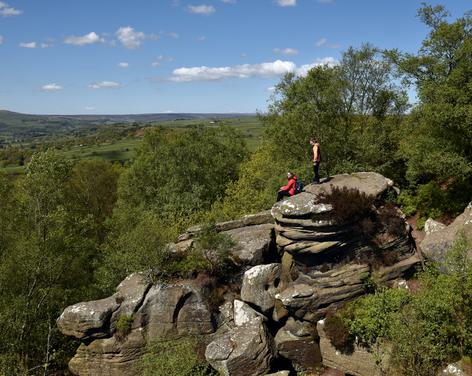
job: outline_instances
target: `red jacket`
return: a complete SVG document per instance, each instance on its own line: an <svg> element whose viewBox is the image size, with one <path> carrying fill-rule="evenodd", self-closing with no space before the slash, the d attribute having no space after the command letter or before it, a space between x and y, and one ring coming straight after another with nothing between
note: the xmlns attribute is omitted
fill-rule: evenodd
<svg viewBox="0 0 472 376"><path fill-rule="evenodd" d="M288 191L291 196L292 196L295 194L296 188L297 177L295 175L293 178L289 179L288 184L280 188L280 190Z"/></svg>

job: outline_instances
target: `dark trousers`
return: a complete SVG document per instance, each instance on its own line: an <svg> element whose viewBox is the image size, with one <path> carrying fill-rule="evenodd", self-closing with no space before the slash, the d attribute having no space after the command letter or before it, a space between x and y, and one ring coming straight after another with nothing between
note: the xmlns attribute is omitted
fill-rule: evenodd
<svg viewBox="0 0 472 376"><path fill-rule="evenodd" d="M282 191L278 191L277 196L277 201L279 201L283 199L285 197L289 197L291 196L289 192L285 190L280 190Z"/></svg>
<svg viewBox="0 0 472 376"><path fill-rule="evenodd" d="M315 162L313 165L314 174L313 183L314 183L318 184L320 182L319 171L319 162Z"/></svg>

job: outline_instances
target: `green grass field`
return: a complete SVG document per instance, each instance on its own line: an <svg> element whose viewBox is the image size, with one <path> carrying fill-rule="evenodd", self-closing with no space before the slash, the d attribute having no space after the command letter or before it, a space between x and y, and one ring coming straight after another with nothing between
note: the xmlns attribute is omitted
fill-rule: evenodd
<svg viewBox="0 0 472 376"><path fill-rule="evenodd" d="M77 144L61 149L64 157L75 161L91 159L102 160L113 162L125 163L133 159L137 148L142 140L141 136L123 138L119 140L90 145L84 143L80 145L81 139L77 139ZM208 127L216 127L222 124L235 128L241 132L248 146L249 150L254 151L260 142L263 132L263 127L257 117L242 117L225 119L217 123L211 120L202 119L192 120L183 120L165 121L149 125L143 125L143 127L148 128L155 126L159 126L172 129L184 130L189 127L198 125L202 125ZM7 166L0 169L0 170L9 174L15 175L24 173L24 167L20 166ZM68 140L75 139L71 136L66 136Z"/></svg>

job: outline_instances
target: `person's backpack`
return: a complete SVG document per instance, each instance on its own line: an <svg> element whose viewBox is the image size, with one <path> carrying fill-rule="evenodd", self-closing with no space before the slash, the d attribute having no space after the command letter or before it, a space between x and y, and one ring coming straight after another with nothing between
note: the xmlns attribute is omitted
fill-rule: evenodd
<svg viewBox="0 0 472 376"><path fill-rule="evenodd" d="M304 185L302 181L298 179L297 180L295 188L295 194L301 193L303 191L304 187Z"/></svg>

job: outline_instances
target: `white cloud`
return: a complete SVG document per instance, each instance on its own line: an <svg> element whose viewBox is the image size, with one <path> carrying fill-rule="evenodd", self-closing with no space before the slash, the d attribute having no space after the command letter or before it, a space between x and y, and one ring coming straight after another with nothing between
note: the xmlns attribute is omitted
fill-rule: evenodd
<svg viewBox="0 0 472 376"><path fill-rule="evenodd" d="M272 92L274 92L276 88L275 86L271 86L267 88L267 91Z"/></svg>
<svg viewBox="0 0 472 376"><path fill-rule="evenodd" d="M296 66L293 62L277 60L277 61L258 64L247 64L222 67L209 67L205 66L195 67L184 67L173 70L171 80L177 82L204 81L211 81L232 78L241 78L241 79L253 77L268 77L279 76L294 71Z"/></svg>
<svg viewBox="0 0 472 376"><path fill-rule="evenodd" d="M125 27L121 27L117 30L116 34L119 40L125 48L132 49L138 48L142 43L146 37L145 33L136 31L130 25Z"/></svg>
<svg viewBox="0 0 472 376"><path fill-rule="evenodd" d="M3 44L4 39L2 35L0 35L0 45Z"/></svg>
<svg viewBox="0 0 472 376"><path fill-rule="evenodd" d="M323 37L321 38L320 39L316 41L315 45L317 46L315 47L321 47L327 43L327 39Z"/></svg>
<svg viewBox="0 0 472 376"><path fill-rule="evenodd" d="M274 48L273 51L274 54L277 54L289 56L297 55L300 52L296 49L292 48L279 49L281 48Z"/></svg>
<svg viewBox="0 0 472 376"><path fill-rule="evenodd" d="M323 58L319 58L315 60L316 61L310 64L306 64L299 67L295 70L295 73L300 76L306 76L309 70L315 67L325 65L332 67L338 64L338 62L335 58L331 57L327 57Z"/></svg>
<svg viewBox="0 0 472 376"><path fill-rule="evenodd" d="M80 46L99 43L103 43L104 39L102 38L94 32L89 33L82 36L69 36L64 39L64 43L67 44L73 45Z"/></svg>
<svg viewBox="0 0 472 376"><path fill-rule="evenodd" d="M122 62L118 63L118 66L121 68L127 68L129 67L129 63L127 62Z"/></svg>
<svg viewBox="0 0 472 376"><path fill-rule="evenodd" d="M281 6L282 7L296 6L297 4L297 0L276 0L277 5Z"/></svg>
<svg viewBox="0 0 472 376"><path fill-rule="evenodd" d="M101 82L96 82L89 85L90 88L95 89L108 89L117 88L121 87L121 84L113 81L99 81Z"/></svg>
<svg viewBox="0 0 472 376"><path fill-rule="evenodd" d="M90 111L96 110L95 109L95 108L91 106L87 106L86 105L85 110Z"/></svg>
<svg viewBox="0 0 472 376"><path fill-rule="evenodd" d="M170 62L174 61L174 58L170 56L161 55L157 57L156 61L154 61L151 65L154 67L158 67L162 65L162 62Z"/></svg>
<svg viewBox="0 0 472 376"><path fill-rule="evenodd" d="M41 87L41 90L47 92L54 92L59 91L63 89L63 87L55 83L49 83L51 84L46 84Z"/></svg>
<svg viewBox="0 0 472 376"><path fill-rule="evenodd" d="M12 16L16 16L22 14L23 12L8 5L7 3L3 2L0 1L0 15L4 17Z"/></svg>
<svg viewBox="0 0 472 376"><path fill-rule="evenodd" d="M289 73L294 73L300 76L305 76L311 68L322 65L334 66L338 63L334 58L330 57L319 59L310 64L307 64L297 67L295 63L291 61L285 61L277 60L273 62L269 62L258 64L249 64L221 67L209 67L205 66L195 67L184 67L176 69L172 72L171 81L178 82L207 81L213 81L232 78L244 79L254 77L261 77L266 78L280 76Z"/></svg>
<svg viewBox="0 0 472 376"><path fill-rule="evenodd" d="M222 3L229 4L235 4L236 2L236 0L221 0Z"/></svg>
<svg viewBox="0 0 472 376"><path fill-rule="evenodd" d="M40 46L42 48L49 48L53 47L53 44L51 43L41 43Z"/></svg>
<svg viewBox="0 0 472 376"><path fill-rule="evenodd" d="M336 49L341 47L342 46L338 43L332 43L328 44L328 42L327 38L323 37L319 39L318 39L315 44L316 47L322 47L324 46L330 48Z"/></svg>
<svg viewBox="0 0 472 376"><path fill-rule="evenodd" d="M37 43L35 42L21 42L20 44L19 42L19 47L24 48L32 49L37 48Z"/></svg>
<svg viewBox="0 0 472 376"><path fill-rule="evenodd" d="M204 15L210 15L216 12L216 9L211 5L198 5L194 6L192 5L188 5L187 9L190 13Z"/></svg>
<svg viewBox="0 0 472 376"><path fill-rule="evenodd" d="M198 38L197 36L197 41L202 42L206 40L207 39L206 36L199 36Z"/></svg>
<svg viewBox="0 0 472 376"><path fill-rule="evenodd" d="M168 31L167 36L169 36L170 38L177 39L179 38L179 34L176 32L169 32Z"/></svg>

